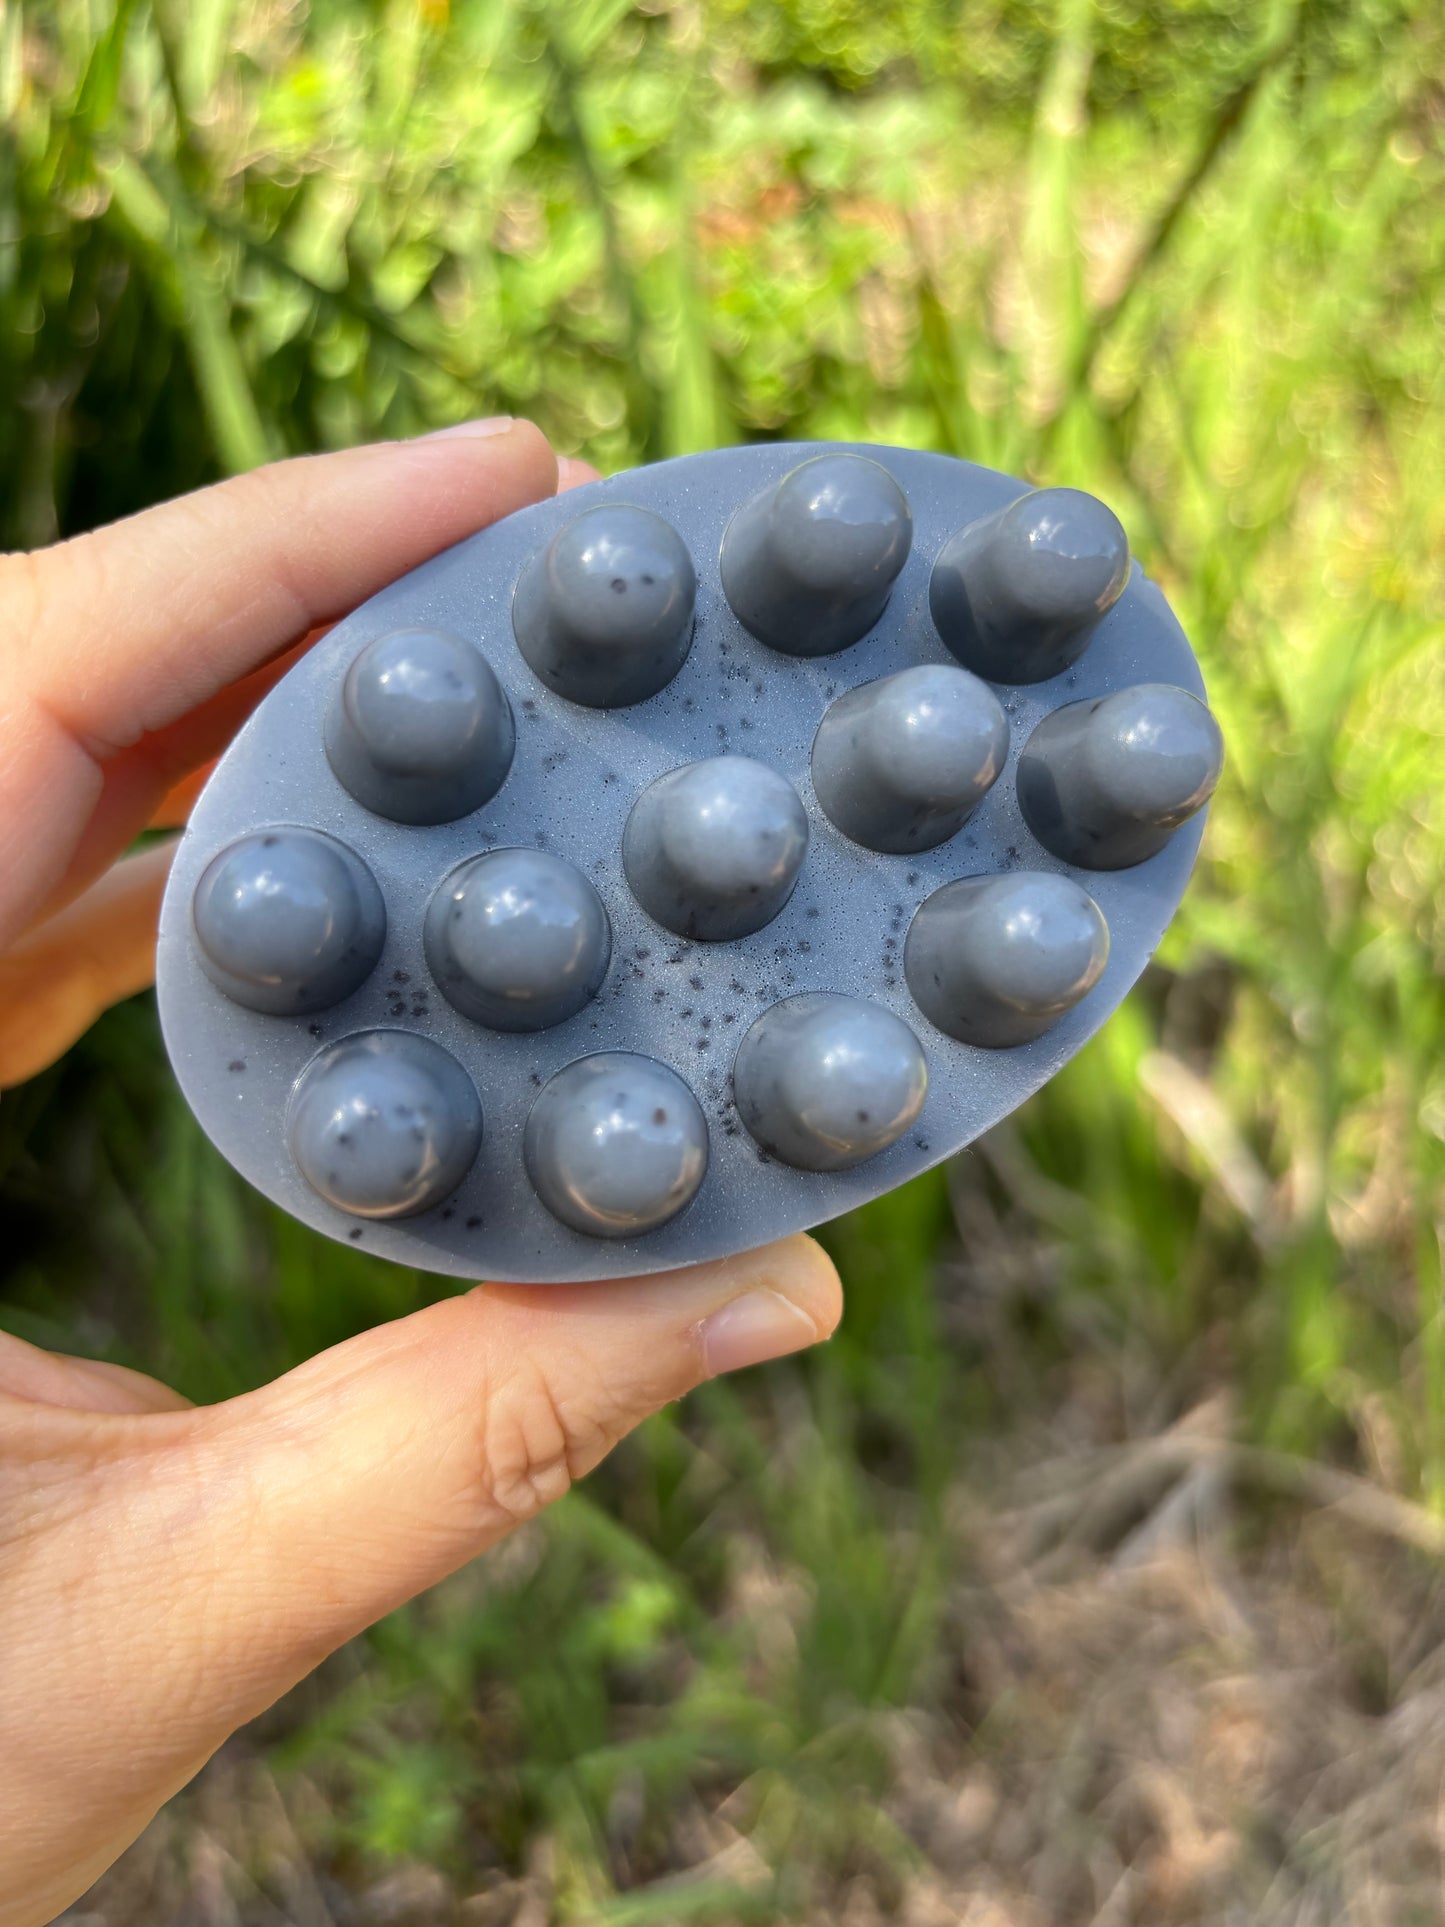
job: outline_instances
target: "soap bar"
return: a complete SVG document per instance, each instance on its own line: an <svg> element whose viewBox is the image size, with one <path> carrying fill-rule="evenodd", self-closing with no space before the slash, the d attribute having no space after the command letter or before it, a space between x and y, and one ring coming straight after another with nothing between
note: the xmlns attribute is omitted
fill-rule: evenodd
<svg viewBox="0 0 1445 1927"><path fill-rule="evenodd" d="M777 444L687 456L588 485L510 516L391 585L331 631L261 703L211 777L180 844L162 912L157 993L175 1074L206 1132L250 1183L314 1228L395 1261L446 1274L545 1284L652 1271L724 1256L832 1218L949 1156L1024 1101L1099 1028L1147 963L1187 884L1223 751L1194 656L1161 594L1130 559L1125 530L1108 506L1073 488L1042 489L943 455L856 444Z"/></svg>

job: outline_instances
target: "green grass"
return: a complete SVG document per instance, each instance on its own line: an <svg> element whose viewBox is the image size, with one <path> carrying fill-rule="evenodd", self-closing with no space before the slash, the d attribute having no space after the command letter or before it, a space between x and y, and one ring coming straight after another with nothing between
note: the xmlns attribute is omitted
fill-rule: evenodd
<svg viewBox="0 0 1445 1927"><path fill-rule="evenodd" d="M1260 1443L1339 1459L1445 1509L1445 1341L1437 1220L1445 1156L1442 990L1441 466L1439 20L1427 4L847 4L847 0L470 4L57 4L0 14L0 540L32 544L275 455L507 409L532 414L563 448L612 467L735 439L848 436L911 443L1096 491L1115 504L1198 649L1231 752L1197 880L1150 976L1105 1033L986 1147L829 1230L850 1293L846 1328L827 1354L707 1391L651 1425L549 1522L540 1550L389 1620L351 1681L296 1703L283 1754L339 1789L327 1827L338 1850L463 1861L482 1835L513 1865L547 1838L565 1919L683 1919L627 1897L680 1798L746 1788L744 1825L780 1879L757 1918L793 1918L819 1865L908 1862L873 1801L889 1770L879 1720L937 1685L961 1551L944 1513L961 1464L1082 1351L1127 1364L1124 1427L1222 1381L1238 1389L1241 1428ZM316 1239L258 1203L207 1149L169 1085L145 1003L116 1013L56 1071L0 1105L8 1258L0 1318L32 1338L140 1362L203 1399L239 1390L438 1287ZM624 1795L647 1815L627 1878L608 1855L608 1814ZM754 1918L728 1883L691 1889L688 1918ZM776 1613L734 1610L747 1563ZM1048 1285L1006 1286L1022 1245Z"/></svg>

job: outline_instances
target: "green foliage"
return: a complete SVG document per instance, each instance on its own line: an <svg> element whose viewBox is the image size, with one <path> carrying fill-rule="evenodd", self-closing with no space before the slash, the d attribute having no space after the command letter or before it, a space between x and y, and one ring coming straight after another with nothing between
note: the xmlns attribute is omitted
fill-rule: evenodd
<svg viewBox="0 0 1445 1927"><path fill-rule="evenodd" d="M1244 1389L1244 1425L1272 1443L1381 1463L1414 1496L1445 1505L1445 1340L1436 1216L1442 1181L1442 690L1432 561L1445 537L1440 374L1438 12L1411 0L913 5L821 0L458 0L83 4L0 12L0 535L38 542L279 453L413 431L472 412L527 411L566 449L610 467L737 438L819 436L905 441L1097 491L1115 504L1198 647L1231 751L1200 874L1154 972L1105 1033L982 1151L829 1229L850 1292L846 1329L825 1355L707 1391L646 1429L524 1549L376 1631L371 1663L292 1733L291 1753L347 1791L345 1832L360 1851L458 1856L479 1833L513 1864L545 1834L572 1919L786 1918L805 1905L810 1866L907 1861L871 1798L887 1772L879 1724L950 1665L948 1494L999 1410L1043 1398L1063 1356L1126 1358L1141 1410L1222 1373ZM4 1320L39 1341L124 1355L205 1398L241 1389L438 1287L315 1239L252 1198L200 1140L162 1070L147 1008L119 1011L60 1068L0 1107L0 1175L12 1239ZM707 1883L659 1916L621 1892L664 1867L665 1814L743 1785L738 1818L778 1875L775 1893ZM1049 1286L989 1291L974 1249L1006 1276L1027 1246ZM625 1871L606 1846L619 1801L637 1816Z"/></svg>

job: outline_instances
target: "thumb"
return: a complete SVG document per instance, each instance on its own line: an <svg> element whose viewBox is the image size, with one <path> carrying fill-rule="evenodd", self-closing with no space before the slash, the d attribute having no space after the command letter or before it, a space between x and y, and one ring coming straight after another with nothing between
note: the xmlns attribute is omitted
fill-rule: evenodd
<svg viewBox="0 0 1445 1927"><path fill-rule="evenodd" d="M201 1415L202 1484L234 1495L234 1503L209 1506L203 1537L218 1574L207 1614L208 1638L232 1675L227 1689L241 1718L250 1716L345 1639L452 1571L562 1494L643 1419L708 1377L798 1350L832 1333L842 1306L833 1264L811 1239L799 1236L732 1259L641 1279L542 1288L486 1285L337 1347L257 1393Z"/></svg>
<svg viewBox="0 0 1445 1927"><path fill-rule="evenodd" d="M23 1485L20 1578L0 1594L0 1632L23 1683L9 1709L0 1673L0 1863L19 1859L18 1899L0 1895L0 1927L31 1927L80 1894L227 1737L362 1628L466 1562L561 1494L646 1416L709 1376L797 1350L831 1334L841 1312L840 1286L829 1259L801 1235L733 1259L642 1279L538 1288L485 1285L343 1344L259 1391L216 1407L124 1417L31 1405L14 1425L38 1469ZM0 1502L6 1493L0 1428Z"/></svg>

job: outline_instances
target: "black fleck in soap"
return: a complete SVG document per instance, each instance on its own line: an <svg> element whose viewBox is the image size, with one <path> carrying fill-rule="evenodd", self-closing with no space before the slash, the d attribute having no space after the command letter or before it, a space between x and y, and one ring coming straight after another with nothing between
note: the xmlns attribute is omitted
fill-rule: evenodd
<svg viewBox="0 0 1445 1927"><path fill-rule="evenodd" d="M1107 506L1073 489L1038 489L950 458L885 448L777 444L688 457L591 485L509 517L388 588L330 633L265 700L207 785L177 857L163 913L158 978L166 1042L187 1097L222 1152L265 1193L328 1235L436 1272L543 1283L661 1269L741 1250L846 1211L960 1148L1036 1090L1102 1023L1147 962L1184 889L1223 752L1193 655L1160 594L1130 562L1125 531Z"/></svg>

